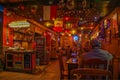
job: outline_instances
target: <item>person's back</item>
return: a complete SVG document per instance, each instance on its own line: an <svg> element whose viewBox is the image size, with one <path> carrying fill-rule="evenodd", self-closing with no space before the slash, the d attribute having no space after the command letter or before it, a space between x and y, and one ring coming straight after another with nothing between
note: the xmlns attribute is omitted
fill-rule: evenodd
<svg viewBox="0 0 120 80"><path fill-rule="evenodd" d="M83 59L95 58L103 60L111 60L112 59L112 55L108 52L104 50L97 48L93 49L91 51L84 54L82 56Z"/></svg>
<svg viewBox="0 0 120 80"><path fill-rule="evenodd" d="M103 50L100 48L101 46L100 42L96 39L92 39L94 40L91 40L92 51L91 49L90 51L85 53L86 54L81 55L81 58L84 59L88 59L95 58L103 60L111 60L113 58L112 54L107 51Z"/></svg>
<svg viewBox="0 0 120 80"><path fill-rule="evenodd" d="M79 59L80 59L79 62L80 64L77 66L85 68L85 67L89 68L87 67L92 68L96 68L108 70L111 70L110 66L109 62L110 64L110 60L112 60L113 56L111 55L112 54L107 51L101 49L101 45L99 41L95 39L91 40L90 44L92 47L92 49L88 52L85 53L81 55ZM106 76L102 77L99 77L99 80L105 80L109 78ZM90 78L88 76L84 78L86 79L86 80ZM102 63L105 62L105 64Z"/></svg>

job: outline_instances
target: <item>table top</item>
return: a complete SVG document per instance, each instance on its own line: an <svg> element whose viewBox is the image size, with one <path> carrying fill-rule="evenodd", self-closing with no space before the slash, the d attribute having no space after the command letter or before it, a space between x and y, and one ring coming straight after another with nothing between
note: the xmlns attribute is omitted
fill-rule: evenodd
<svg viewBox="0 0 120 80"><path fill-rule="evenodd" d="M78 59L76 58L71 58L69 59L68 59L66 63L69 64L78 64Z"/></svg>

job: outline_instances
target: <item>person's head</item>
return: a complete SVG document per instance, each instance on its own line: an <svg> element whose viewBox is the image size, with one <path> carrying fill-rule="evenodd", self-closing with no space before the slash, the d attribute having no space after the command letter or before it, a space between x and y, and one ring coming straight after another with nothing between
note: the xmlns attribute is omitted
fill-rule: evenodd
<svg viewBox="0 0 120 80"><path fill-rule="evenodd" d="M83 48L85 52L87 52L91 50L91 46L89 41L87 41L83 44Z"/></svg>
<svg viewBox="0 0 120 80"><path fill-rule="evenodd" d="M90 43L92 47L93 48L98 47L96 48L101 48L101 43L98 39L94 39L90 41Z"/></svg>

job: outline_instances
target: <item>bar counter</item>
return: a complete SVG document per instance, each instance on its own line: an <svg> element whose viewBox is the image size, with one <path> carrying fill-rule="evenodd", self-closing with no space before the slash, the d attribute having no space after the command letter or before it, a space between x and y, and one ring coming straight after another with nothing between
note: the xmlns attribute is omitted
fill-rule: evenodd
<svg viewBox="0 0 120 80"><path fill-rule="evenodd" d="M6 61L5 68L7 70L16 71L20 71L31 72L35 69L36 65L35 62L36 64L35 53L35 52L31 50L6 50L5 53L5 63Z"/></svg>

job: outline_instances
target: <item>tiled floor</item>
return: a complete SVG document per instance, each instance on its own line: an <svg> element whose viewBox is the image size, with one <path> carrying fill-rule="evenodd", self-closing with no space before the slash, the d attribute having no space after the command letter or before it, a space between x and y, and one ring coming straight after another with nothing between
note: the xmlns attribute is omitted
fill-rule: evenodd
<svg viewBox="0 0 120 80"><path fill-rule="evenodd" d="M42 73L36 75L25 73L16 72L4 71L0 72L0 80L60 80L59 76L60 78L59 69L59 64L57 60L53 60L55 61L51 61L48 65L44 70Z"/></svg>

